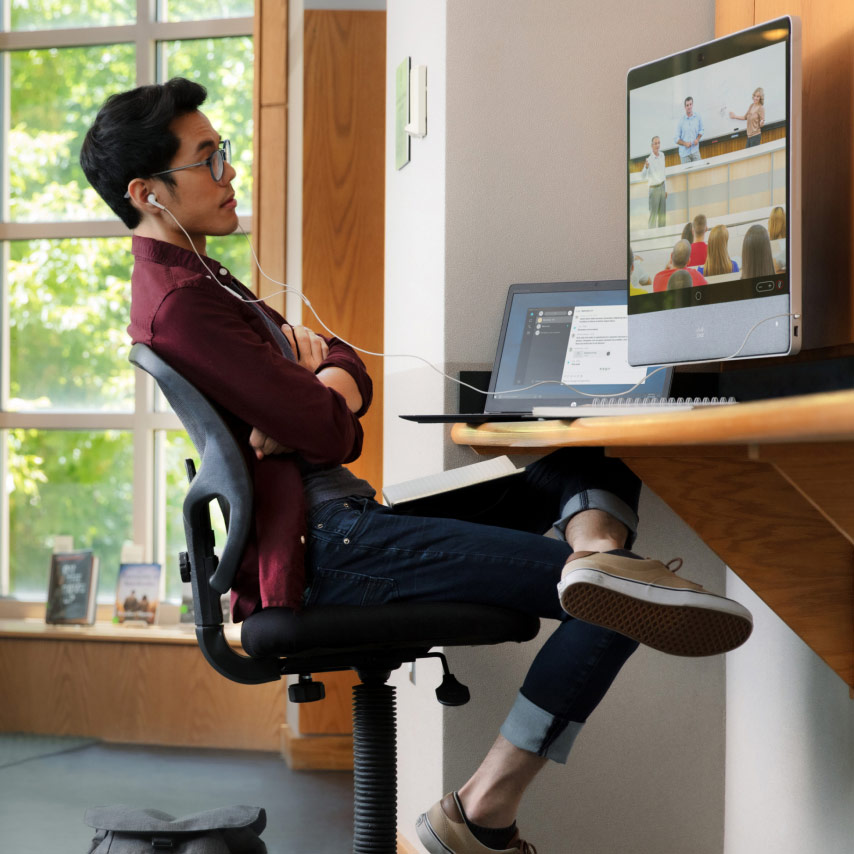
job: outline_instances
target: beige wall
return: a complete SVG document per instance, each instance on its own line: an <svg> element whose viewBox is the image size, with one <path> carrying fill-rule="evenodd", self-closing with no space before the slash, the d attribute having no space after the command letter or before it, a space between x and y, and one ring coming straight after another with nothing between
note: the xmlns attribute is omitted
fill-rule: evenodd
<svg viewBox="0 0 854 854"><path fill-rule="evenodd" d="M393 99L393 69L404 56L428 65L428 137L412 142L412 162L398 173L393 169L393 139L387 140L386 345L410 342L410 351L437 354L449 370L490 364L507 286L513 282L619 277L624 263L625 74L629 67L713 36L713 0L687 6L672 0L652 0L628 14L625 2L473 0L390 0L388 7L388 77ZM692 852L720 854L723 846L724 660L680 661L644 650L633 658L579 740L567 767L551 767L536 783L520 814L519 823L539 850L590 854ZM442 709L431 696L438 678L430 663L419 670L415 686L399 675L401 707L401 831L414 840L412 820L441 794L462 784L493 739L537 645L453 651L452 668L472 689L473 703L459 709ZM441 428L407 427L395 417L423 393L422 408L444 392L447 407L456 407L457 391L424 369L386 363L386 482L438 468L437 445L443 438L445 466L473 461L472 452L451 446ZM666 558L682 554L693 578L719 591L725 586L723 566L655 496L644 494L642 552Z"/></svg>
<svg viewBox="0 0 854 854"><path fill-rule="evenodd" d="M754 614L755 626L752 641L727 657L727 717L725 854L826 852L830 854L848 854L854 838L854 704L847 685L732 572L728 572L727 594L742 601Z"/></svg>

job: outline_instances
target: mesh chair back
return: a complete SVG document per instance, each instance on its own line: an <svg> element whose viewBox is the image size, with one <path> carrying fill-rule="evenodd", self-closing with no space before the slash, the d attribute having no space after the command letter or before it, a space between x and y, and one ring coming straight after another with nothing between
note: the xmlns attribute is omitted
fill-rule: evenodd
<svg viewBox="0 0 854 854"><path fill-rule="evenodd" d="M147 346L138 343L131 348L130 361L153 377L186 429L201 458L201 464L190 485L183 507L183 513L193 593L197 637L203 653L214 668L235 681L256 683L281 678L276 661L259 661L234 653L225 638L222 623L221 595L231 590L253 522L253 488L244 457L222 416L208 399ZM227 535L218 560L214 552L209 509L210 502L215 499L219 502L226 520Z"/></svg>

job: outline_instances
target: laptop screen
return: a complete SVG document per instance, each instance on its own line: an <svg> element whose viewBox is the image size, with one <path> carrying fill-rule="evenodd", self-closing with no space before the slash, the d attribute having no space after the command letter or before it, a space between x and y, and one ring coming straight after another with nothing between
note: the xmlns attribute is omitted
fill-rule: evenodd
<svg viewBox="0 0 854 854"><path fill-rule="evenodd" d="M663 397L669 392L671 370L629 366L627 358L627 317L625 280L512 285L509 289L485 411L489 413L512 412L530 412L533 406L588 404L596 397L623 393L630 398Z"/></svg>

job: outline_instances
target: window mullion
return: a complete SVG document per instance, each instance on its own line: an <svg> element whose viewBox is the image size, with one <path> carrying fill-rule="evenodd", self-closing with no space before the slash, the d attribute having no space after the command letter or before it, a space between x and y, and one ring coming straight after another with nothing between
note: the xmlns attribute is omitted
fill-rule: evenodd
<svg viewBox="0 0 854 854"><path fill-rule="evenodd" d="M155 57L155 41L153 29L156 22L157 8L157 0L137 0L137 22L135 28L137 85L146 85L154 83L156 70Z"/></svg>
<svg viewBox="0 0 854 854"><path fill-rule="evenodd" d="M154 438L155 434L150 424L149 414L153 409L154 391L152 378L140 369L135 369L135 400L133 438L134 455L133 494L132 518L133 522L133 542L143 546L146 561L151 561L152 555L154 532L154 485L153 481L155 470Z"/></svg>

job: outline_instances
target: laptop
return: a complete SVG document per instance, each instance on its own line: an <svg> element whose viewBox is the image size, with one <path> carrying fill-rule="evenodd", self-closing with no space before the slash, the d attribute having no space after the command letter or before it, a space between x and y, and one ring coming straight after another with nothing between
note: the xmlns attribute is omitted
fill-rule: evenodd
<svg viewBox="0 0 854 854"><path fill-rule="evenodd" d="M549 283L512 284L509 288L485 404L482 412L410 415L399 416L419 423L475 423L536 420L546 417L581 417L590 407L616 401L646 406L667 399L672 379L672 368L636 367L628 365L628 326L626 306L626 281L619 280ZM547 414L555 408L560 408L562 415ZM625 409L611 409L612 414L622 414Z"/></svg>

